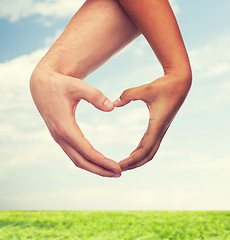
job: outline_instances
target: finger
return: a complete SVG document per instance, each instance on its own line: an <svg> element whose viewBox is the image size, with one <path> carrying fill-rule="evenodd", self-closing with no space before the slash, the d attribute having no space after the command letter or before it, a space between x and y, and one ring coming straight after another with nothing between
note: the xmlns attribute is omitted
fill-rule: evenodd
<svg viewBox="0 0 230 240"><path fill-rule="evenodd" d="M150 152L152 151L159 139L162 135L162 124L157 123L154 119L150 119L149 121L148 128L144 137L142 143L140 147L137 151L132 154L127 158L123 160L119 163L122 169L125 168L127 168L127 166L138 163L140 161L149 155Z"/></svg>
<svg viewBox="0 0 230 240"><path fill-rule="evenodd" d="M159 148L162 140L164 138L162 137L155 145L153 149L149 154L149 155L140 161L136 163L129 165L121 169L123 170L121 171L125 171L140 167L141 166L145 164L151 160L152 160Z"/></svg>
<svg viewBox="0 0 230 240"><path fill-rule="evenodd" d="M131 101L139 100L143 100L143 96L144 90L146 87L147 86L143 85L142 86L131 88L124 91L118 99L113 102L114 106L117 107L121 107L127 104Z"/></svg>
<svg viewBox="0 0 230 240"><path fill-rule="evenodd" d="M63 140L73 147L80 155L89 161L98 165L104 168L114 172L121 172L121 170L120 165L116 162L108 158L107 158L102 154L93 148L93 147L89 142L84 136L77 124L74 117L72 117L72 119L66 122L61 128L61 131L59 128L58 139L59 139Z"/></svg>
<svg viewBox="0 0 230 240"><path fill-rule="evenodd" d="M122 168L122 171L130 170L141 166L145 164L151 160L152 160L159 148L163 138L167 131L170 125L170 124L166 127L168 128L165 128L163 133L159 140L156 143L154 147L150 153L143 159L138 162L134 163Z"/></svg>
<svg viewBox="0 0 230 240"><path fill-rule="evenodd" d="M71 78L70 81L70 87L69 92L71 92L71 97L73 101L83 99L95 106L99 110L108 112L113 110L114 109L114 105L113 104L102 92L95 88L91 86L79 79L74 79L74 82Z"/></svg>
<svg viewBox="0 0 230 240"><path fill-rule="evenodd" d="M81 168L95 174L106 177L120 177L121 175L121 173L115 173L104 168L93 163L88 161L83 157L72 147L69 144L62 140L57 141L64 151L69 157L77 167Z"/></svg>
<svg viewBox="0 0 230 240"><path fill-rule="evenodd" d="M62 108L58 109L59 117L55 119L55 123L52 123L52 128L51 132L52 136L56 139L61 139L65 141L70 145L80 154L86 159L90 161L107 169L111 170L115 172L121 172L120 165L116 162L112 160L107 158L102 154L94 149L87 139L84 136L76 122L75 113L76 103L83 98L88 101L95 101L95 105L99 107L101 100L101 104L107 98L96 89L90 86L79 79L75 79L68 77L64 79L69 83L65 85L67 94L66 95L69 101L63 100L62 103ZM100 108L103 109L103 107Z"/></svg>
<svg viewBox="0 0 230 240"><path fill-rule="evenodd" d="M93 105L98 109L102 111L104 111L108 112L113 110L114 108L114 106L112 102L106 97L105 97L103 93L98 90L94 88L90 90L92 91L87 91L85 99L87 101Z"/></svg>
<svg viewBox="0 0 230 240"><path fill-rule="evenodd" d="M135 150L132 151L130 155L131 155L135 152L141 148L143 141L146 135L146 131L139 143Z"/></svg>

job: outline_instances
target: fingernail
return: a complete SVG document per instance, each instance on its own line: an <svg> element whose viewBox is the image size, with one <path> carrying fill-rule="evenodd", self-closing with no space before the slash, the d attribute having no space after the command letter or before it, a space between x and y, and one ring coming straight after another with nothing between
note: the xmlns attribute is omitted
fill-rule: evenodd
<svg viewBox="0 0 230 240"><path fill-rule="evenodd" d="M110 100L106 99L104 103L104 107L105 106L108 108L113 108L114 106L112 102Z"/></svg>
<svg viewBox="0 0 230 240"><path fill-rule="evenodd" d="M114 173L113 177L117 178L121 176L121 173L117 174L119 173L115 174Z"/></svg>
<svg viewBox="0 0 230 240"><path fill-rule="evenodd" d="M117 106L115 105L120 105L118 104L122 101L121 100L119 97L118 99L114 101L114 105Z"/></svg>

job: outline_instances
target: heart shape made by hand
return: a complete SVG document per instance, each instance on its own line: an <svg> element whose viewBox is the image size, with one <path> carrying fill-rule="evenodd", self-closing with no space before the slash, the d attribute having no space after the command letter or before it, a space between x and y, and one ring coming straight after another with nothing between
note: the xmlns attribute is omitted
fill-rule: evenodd
<svg viewBox="0 0 230 240"><path fill-rule="evenodd" d="M91 143L96 149L115 161L119 161L124 158L128 156L136 147L143 134L146 130L149 117L148 111L145 104L141 101L131 102L127 105L121 108L116 108L110 112L104 112L100 111L90 104L82 100L77 107L76 115L76 119L78 124L85 136Z"/></svg>

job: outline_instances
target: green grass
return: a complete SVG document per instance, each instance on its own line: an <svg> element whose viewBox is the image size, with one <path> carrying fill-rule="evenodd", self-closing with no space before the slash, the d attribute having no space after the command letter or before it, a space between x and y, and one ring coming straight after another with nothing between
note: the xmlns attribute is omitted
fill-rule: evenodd
<svg viewBox="0 0 230 240"><path fill-rule="evenodd" d="M0 239L6 239L10 240L19 239L55 239L76 240L80 239L85 240L143 240L151 239L156 240L201 240L206 239L230 240L230 211L0 211Z"/></svg>

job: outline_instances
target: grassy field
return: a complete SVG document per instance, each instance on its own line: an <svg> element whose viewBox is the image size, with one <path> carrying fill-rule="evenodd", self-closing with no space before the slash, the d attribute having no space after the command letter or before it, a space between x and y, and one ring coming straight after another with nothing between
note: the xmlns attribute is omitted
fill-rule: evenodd
<svg viewBox="0 0 230 240"><path fill-rule="evenodd" d="M80 239L85 240L91 240L95 239L102 240L146 240L150 239L159 240L204 240L212 239L225 240L230 240L230 211L0 211L0 239L6 239L10 240L19 239L55 239L76 240Z"/></svg>

